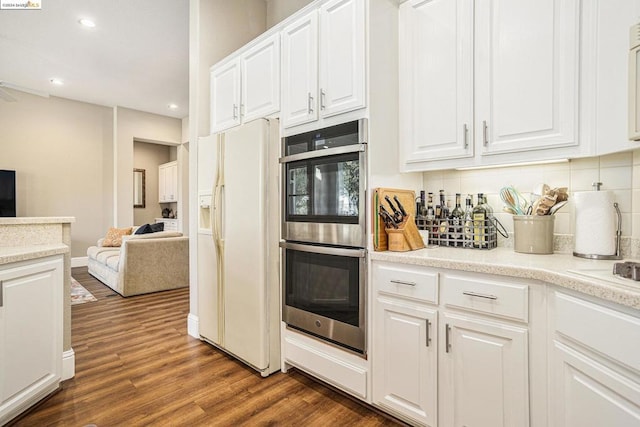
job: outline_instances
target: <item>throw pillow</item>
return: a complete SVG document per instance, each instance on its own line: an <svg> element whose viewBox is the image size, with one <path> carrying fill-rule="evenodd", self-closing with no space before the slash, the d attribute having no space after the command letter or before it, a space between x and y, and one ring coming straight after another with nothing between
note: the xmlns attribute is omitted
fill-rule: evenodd
<svg viewBox="0 0 640 427"><path fill-rule="evenodd" d="M153 233L153 231L150 224L145 224L137 228L134 234L137 235L152 233Z"/></svg>
<svg viewBox="0 0 640 427"><path fill-rule="evenodd" d="M158 223L150 224L151 232L159 232L164 231L164 222L162 222Z"/></svg>
<svg viewBox="0 0 640 427"><path fill-rule="evenodd" d="M122 229L111 227L108 231L103 241L102 246L107 247L120 247L122 243L122 237L127 235L131 235L132 227L122 228Z"/></svg>

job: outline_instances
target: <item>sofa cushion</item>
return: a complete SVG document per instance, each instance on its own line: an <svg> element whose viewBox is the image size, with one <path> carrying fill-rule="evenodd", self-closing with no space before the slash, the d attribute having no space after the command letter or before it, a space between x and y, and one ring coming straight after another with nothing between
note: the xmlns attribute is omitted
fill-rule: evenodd
<svg viewBox="0 0 640 427"><path fill-rule="evenodd" d="M119 254L120 250L119 248L109 247L92 246L87 249L87 255L90 259L94 259L97 260L98 258L98 254L100 254L106 252L113 254Z"/></svg>
<svg viewBox="0 0 640 427"><path fill-rule="evenodd" d="M138 227L134 234L137 235L153 233L160 232L164 230L164 223L160 222L162 223L147 224L141 225L143 226Z"/></svg>
<svg viewBox="0 0 640 427"><path fill-rule="evenodd" d="M132 231L132 227L120 228L110 227L102 243L102 246L109 247L117 247L121 246L122 242L122 237L126 235L131 235Z"/></svg>
<svg viewBox="0 0 640 427"><path fill-rule="evenodd" d="M115 271L118 271L119 261L120 257L121 256L117 255L116 256L112 256L108 257L106 261L106 265L110 268Z"/></svg>

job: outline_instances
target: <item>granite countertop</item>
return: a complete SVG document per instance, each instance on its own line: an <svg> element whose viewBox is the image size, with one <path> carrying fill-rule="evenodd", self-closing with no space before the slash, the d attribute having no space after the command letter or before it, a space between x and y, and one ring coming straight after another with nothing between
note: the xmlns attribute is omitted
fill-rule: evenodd
<svg viewBox="0 0 640 427"><path fill-rule="evenodd" d="M31 245L29 246L16 246L0 247L0 265L40 258L60 254L67 254L70 250L67 245L60 243L56 244Z"/></svg>
<svg viewBox="0 0 640 427"><path fill-rule="evenodd" d="M75 222L75 217L0 217L0 225L6 225L29 224L40 224L63 223L71 223Z"/></svg>
<svg viewBox="0 0 640 427"><path fill-rule="evenodd" d="M370 252L370 259L376 260L431 267L482 273L537 280L567 288L606 300L640 310L640 283L614 276L612 272L614 261L591 260L575 257L571 254L538 255L517 253L508 248L498 248L491 250L482 250L435 247L406 252Z"/></svg>

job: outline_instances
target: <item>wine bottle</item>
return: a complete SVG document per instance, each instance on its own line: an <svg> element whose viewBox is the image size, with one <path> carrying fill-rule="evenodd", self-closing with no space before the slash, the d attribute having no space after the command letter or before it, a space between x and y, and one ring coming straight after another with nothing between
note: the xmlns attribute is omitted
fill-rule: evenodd
<svg viewBox="0 0 640 427"><path fill-rule="evenodd" d="M440 190L439 193L440 205L439 203L440 211L436 207L436 212L438 231L439 238L440 238L442 243L446 244L446 241L448 237L449 226L448 222L449 210L446 204L444 190Z"/></svg>
<svg viewBox="0 0 640 427"><path fill-rule="evenodd" d="M427 219L433 220L435 217L435 213L433 205L433 193L429 191L428 195L426 211L426 215Z"/></svg>
<svg viewBox="0 0 640 427"><path fill-rule="evenodd" d="M472 212L473 208L472 203L472 196L470 193L466 198L466 205L464 215L464 234L463 238L464 242L464 247L469 248L473 248L473 219Z"/></svg>
<svg viewBox="0 0 640 427"><path fill-rule="evenodd" d="M477 205L473 208L472 212L473 224L473 248L484 248L486 245L486 230L487 214L487 210L484 203L484 197L483 193L478 193L478 201Z"/></svg>
<svg viewBox="0 0 640 427"><path fill-rule="evenodd" d="M464 212L461 207L461 194L456 192L455 199L455 206L451 213L449 217L449 238L451 241L451 246L459 247L462 246L463 238L463 230Z"/></svg>

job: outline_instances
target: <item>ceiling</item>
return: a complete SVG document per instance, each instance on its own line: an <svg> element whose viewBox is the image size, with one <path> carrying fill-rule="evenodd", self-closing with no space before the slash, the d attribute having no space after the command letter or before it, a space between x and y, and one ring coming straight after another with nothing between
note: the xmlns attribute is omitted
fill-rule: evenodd
<svg viewBox="0 0 640 427"><path fill-rule="evenodd" d="M188 116L188 68L189 0L41 0L42 10L0 10L0 81L59 97L108 106L119 106L172 117L181 118ZM94 28L83 27L78 21L84 18L92 19L96 24ZM49 81L53 78L59 78L65 83L57 87ZM167 108L172 103L179 107L173 111Z"/></svg>

